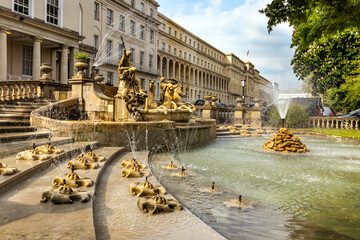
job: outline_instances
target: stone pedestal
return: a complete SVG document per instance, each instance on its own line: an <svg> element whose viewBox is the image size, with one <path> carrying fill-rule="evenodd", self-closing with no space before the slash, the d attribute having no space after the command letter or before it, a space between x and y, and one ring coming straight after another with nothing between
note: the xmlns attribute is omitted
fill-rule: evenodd
<svg viewBox="0 0 360 240"><path fill-rule="evenodd" d="M129 122L134 122L129 112L126 108L125 102L123 99L119 98L115 98L115 110L114 108L115 114L115 121L119 121L124 122L122 121Z"/></svg>

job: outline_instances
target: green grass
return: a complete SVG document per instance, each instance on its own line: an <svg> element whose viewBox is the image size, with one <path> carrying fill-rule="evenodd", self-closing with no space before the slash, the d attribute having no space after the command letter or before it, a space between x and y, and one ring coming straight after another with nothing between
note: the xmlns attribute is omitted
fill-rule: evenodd
<svg viewBox="0 0 360 240"><path fill-rule="evenodd" d="M359 130L355 130L335 129L303 129L305 130L315 132L332 135L351 138L356 138L360 139L360 132Z"/></svg>

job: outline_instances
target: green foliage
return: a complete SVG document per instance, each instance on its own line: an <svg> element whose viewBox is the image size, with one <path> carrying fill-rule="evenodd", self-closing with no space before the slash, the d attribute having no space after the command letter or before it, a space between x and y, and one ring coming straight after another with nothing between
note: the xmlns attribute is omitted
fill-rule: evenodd
<svg viewBox="0 0 360 240"><path fill-rule="evenodd" d="M78 52L75 57L77 60L83 60L87 61L88 59L88 55L84 53Z"/></svg>
<svg viewBox="0 0 360 240"><path fill-rule="evenodd" d="M290 128L300 128L307 127L308 125L308 121L309 117L307 112L306 110L306 106L301 105L296 103L292 103L289 108L287 114L285 118L285 127ZM273 107L270 111L269 118L269 123L271 126L278 127L282 127L282 121L279 114L277 109Z"/></svg>
<svg viewBox="0 0 360 240"><path fill-rule="evenodd" d="M313 41L320 39L323 35L328 36L334 35L348 28L354 28L358 29L360 20L360 0L273 0L271 3L267 4L266 8L259 11L268 17L268 24L267 26L269 33L274 29L272 28L281 23L287 22L298 31L302 39L300 43L302 49L306 49Z"/></svg>

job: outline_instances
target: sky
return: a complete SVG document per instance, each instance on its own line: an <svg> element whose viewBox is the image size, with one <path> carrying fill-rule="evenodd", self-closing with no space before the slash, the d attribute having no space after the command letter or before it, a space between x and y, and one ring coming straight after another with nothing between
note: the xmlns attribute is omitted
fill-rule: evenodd
<svg viewBox="0 0 360 240"><path fill-rule="evenodd" d="M209 43L224 53L232 52L242 60L252 62L259 71L261 75L271 81L278 82L280 90L287 89L301 89L301 81L298 81L292 70L290 63L295 49L290 48L292 29L286 24L278 25L269 35L267 31L267 19L264 15L259 13L258 10L265 8L267 3L271 3L271 0L157 0L160 6L158 10L163 14L182 26L191 32ZM249 50L249 56L246 55Z"/></svg>

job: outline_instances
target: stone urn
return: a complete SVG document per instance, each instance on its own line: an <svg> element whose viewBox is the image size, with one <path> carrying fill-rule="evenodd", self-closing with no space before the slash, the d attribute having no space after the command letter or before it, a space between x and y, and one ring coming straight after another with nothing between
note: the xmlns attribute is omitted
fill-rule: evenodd
<svg viewBox="0 0 360 240"><path fill-rule="evenodd" d="M204 105L205 106L211 106L210 102L212 98L211 96L207 95L203 98L206 100L206 101Z"/></svg>
<svg viewBox="0 0 360 240"><path fill-rule="evenodd" d="M78 78L84 78L86 75L84 71L84 70L88 68L88 64L86 60L82 59L78 59L76 63L75 62L75 66L78 70L78 72L76 76Z"/></svg>
<svg viewBox="0 0 360 240"><path fill-rule="evenodd" d="M215 96L214 95L211 99L212 101L211 106L216 107L217 107L216 101L219 99Z"/></svg>
<svg viewBox="0 0 360 240"><path fill-rule="evenodd" d="M53 69L49 63L42 63L41 68L40 66L40 71L44 73L43 74L41 78L41 80L52 80L49 74L51 73Z"/></svg>
<svg viewBox="0 0 360 240"><path fill-rule="evenodd" d="M259 105L260 101L260 98L255 98L254 101L255 102L255 106L253 107L260 107L260 103Z"/></svg>
<svg viewBox="0 0 360 240"><path fill-rule="evenodd" d="M94 81L98 83L101 83L104 79L103 75L99 74L95 74Z"/></svg>

